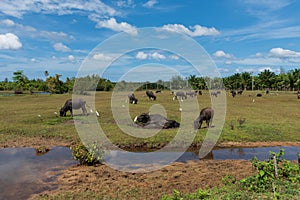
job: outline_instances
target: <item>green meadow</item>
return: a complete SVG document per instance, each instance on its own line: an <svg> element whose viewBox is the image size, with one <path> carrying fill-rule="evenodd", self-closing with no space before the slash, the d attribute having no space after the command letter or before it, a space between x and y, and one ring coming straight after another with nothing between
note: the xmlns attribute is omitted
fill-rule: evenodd
<svg viewBox="0 0 300 200"><path fill-rule="evenodd" d="M267 95L263 93L263 97L255 97L259 91L246 91L241 95L237 95L234 99L229 92L226 95L226 114L224 126L220 137L218 143L230 141L237 142L254 142L285 141L300 142L300 101L293 92L271 92ZM68 112L66 117L62 117L56 116L55 112L59 114L59 110L67 99L71 98L72 94L67 94L59 95L55 94L35 95L25 94L27 95L9 96L0 96L0 143L4 144L10 141L26 138L49 138L62 141L69 145L80 140L79 136L75 127L74 123L78 122L83 123L90 118L95 118L95 111L88 116L80 116L81 111L75 112L73 119ZM95 108L101 114L97 119L106 136L116 145L126 147L132 146L148 148L158 148L166 144L174 138L178 130L174 129L162 130L150 137L135 137L123 132L118 126L112 112L112 107L111 100L112 92L97 92L95 96ZM180 122L182 114L180 110L180 101L173 101L169 90L164 92L157 94L157 101L150 101L146 96L144 91L139 91L134 94L139 101L138 104L129 104L124 97L124 104L120 105L128 107L129 113L131 119L142 113L151 111L154 105L159 109L163 107L168 119L173 119ZM202 95L197 95L197 102L200 109L211 105L211 98L208 91L204 91ZM193 145L202 144L208 129L204 128L197 131L193 141ZM190 113L194 110L195 119L199 113L196 108L191 107L187 107ZM189 98L184 102L187 106L190 101L192 106L195 106L195 99ZM128 125L125 119L123 126L128 126L130 130L138 129ZM90 99L94 96L82 96L82 98ZM213 122L213 125L219 123ZM203 128L207 125L204 123ZM90 108L86 109L90 112Z"/></svg>

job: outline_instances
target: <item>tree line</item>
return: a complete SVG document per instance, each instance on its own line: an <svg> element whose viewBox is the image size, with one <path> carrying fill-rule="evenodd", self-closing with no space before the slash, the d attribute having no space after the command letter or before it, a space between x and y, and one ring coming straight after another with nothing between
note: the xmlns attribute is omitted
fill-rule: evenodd
<svg viewBox="0 0 300 200"><path fill-rule="evenodd" d="M64 81L59 78L63 75L57 74L50 77L48 71L44 71L45 79L30 79L20 70L13 73L12 81L5 80L0 82L0 90L13 91L17 93L21 93L24 91L28 91L32 93L36 91L41 91L59 94L75 91L79 92L90 91L111 91L117 86L118 89L139 90L145 90L149 89L154 90L175 89L185 89L190 88L195 90L216 89L224 88L230 90L242 89L243 90L290 90L292 91L300 89L300 69L295 69L277 74L267 69L266 69L257 75L253 75L248 72L237 73L223 78L199 77L194 75L184 78L180 76L175 76L167 81L158 80L157 82L131 82L121 81L117 83L104 78L99 77L99 75L89 75L84 77L68 78Z"/></svg>

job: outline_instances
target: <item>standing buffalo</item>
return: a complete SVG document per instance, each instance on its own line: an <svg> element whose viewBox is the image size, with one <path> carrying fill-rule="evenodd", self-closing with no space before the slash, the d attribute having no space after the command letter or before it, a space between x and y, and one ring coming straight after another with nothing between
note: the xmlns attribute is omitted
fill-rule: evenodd
<svg viewBox="0 0 300 200"><path fill-rule="evenodd" d="M133 93L128 95L129 101L129 103L133 104L137 104L138 100Z"/></svg>
<svg viewBox="0 0 300 200"><path fill-rule="evenodd" d="M196 91L189 91L191 92L186 92L186 96L195 97L197 95Z"/></svg>
<svg viewBox="0 0 300 200"><path fill-rule="evenodd" d="M242 95L243 91L244 90L240 89L237 91L237 94Z"/></svg>
<svg viewBox="0 0 300 200"><path fill-rule="evenodd" d="M201 111L199 116L198 117L194 122L194 129L197 130L195 129L200 129L203 121L207 121L206 122L208 128L211 127L212 122L214 114L214 110L208 107L207 108L203 108Z"/></svg>
<svg viewBox="0 0 300 200"><path fill-rule="evenodd" d="M297 94L297 98L300 99L300 90L298 90Z"/></svg>
<svg viewBox="0 0 300 200"><path fill-rule="evenodd" d="M146 96L147 95L149 99L156 100L156 97L152 91L147 90L146 92Z"/></svg>
<svg viewBox="0 0 300 200"><path fill-rule="evenodd" d="M137 116L136 117L134 120L139 126L148 129L161 129L178 128L180 125L180 123L179 123L174 120L169 120L167 119L163 116L159 114L154 114L142 113L141 115Z"/></svg>
<svg viewBox="0 0 300 200"><path fill-rule="evenodd" d="M231 90L230 92L232 95L232 97L235 97L237 93L235 92L237 91Z"/></svg>
<svg viewBox="0 0 300 200"><path fill-rule="evenodd" d="M187 97L185 93L183 92L176 92L174 98L173 96L173 100L177 99L176 100L180 98L181 100L186 99L187 99Z"/></svg>
<svg viewBox="0 0 300 200"><path fill-rule="evenodd" d="M255 96L260 97L262 97L262 95L263 94L259 93Z"/></svg>
<svg viewBox="0 0 300 200"><path fill-rule="evenodd" d="M69 111L70 111L72 118L73 116L72 108L73 109L82 109L83 113L83 115L87 115L87 111L85 105L86 105L86 101L85 101L81 99L68 99L65 103L63 107L60 110L60 116L65 117L68 110Z"/></svg>

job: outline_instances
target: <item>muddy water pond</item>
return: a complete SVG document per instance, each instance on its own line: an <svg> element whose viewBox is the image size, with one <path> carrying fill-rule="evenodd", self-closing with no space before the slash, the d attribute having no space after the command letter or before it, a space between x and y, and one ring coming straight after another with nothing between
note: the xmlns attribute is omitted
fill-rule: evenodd
<svg viewBox="0 0 300 200"><path fill-rule="evenodd" d="M69 166L79 163L73 159L71 150L67 147L53 147L51 150L44 154L40 155L36 154L35 148L6 148L0 149L0 199L27 199L30 195L42 192L43 191L56 189L58 186L55 182L56 177L61 174L60 170L62 170ZM198 152L186 152L178 154L178 152L154 152L155 161L149 159L145 159L144 155L150 153L142 152L137 152L130 154L132 158L120 151L111 151L104 157L104 162L114 163L116 160L118 165L122 165L131 168L141 168L153 163L165 165L164 161L167 157L178 156L177 162L186 162L190 160L199 160ZM209 153L204 159L224 160L229 159L238 159L249 160L255 156L261 160L269 159L269 151L279 152L280 147L256 147L254 148L228 148L216 149ZM297 160L297 155L300 151L300 146L284 146L285 153L284 158L288 160ZM142 155L142 159L137 155Z"/></svg>
<svg viewBox="0 0 300 200"><path fill-rule="evenodd" d="M65 147L54 147L48 152L44 154L36 154L35 149L31 148L8 148L0 149L0 199L26 199L32 194L40 193L40 192L57 188L58 186L53 183L53 180L59 175L60 171L68 166L73 165L78 162L73 159L70 148Z"/></svg>

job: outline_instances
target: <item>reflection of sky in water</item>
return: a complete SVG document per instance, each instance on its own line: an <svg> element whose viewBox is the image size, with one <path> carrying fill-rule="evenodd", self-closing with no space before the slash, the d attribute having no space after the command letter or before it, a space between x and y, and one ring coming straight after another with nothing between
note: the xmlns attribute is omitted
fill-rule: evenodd
<svg viewBox="0 0 300 200"><path fill-rule="evenodd" d="M104 158L105 162L110 163L114 165L121 166L139 166L155 164L159 165L163 165L170 164L166 161L173 159L179 162L186 162L190 160L198 160L199 158L197 153L193 152L154 152L150 153L142 152L131 152L111 151ZM278 153L281 147L257 147L255 148L227 148L214 150L203 159L225 160L236 159L249 160L256 156L260 160L265 160L269 158L269 153L270 151ZM285 154L283 158L289 160L297 160L297 153L300 152L300 147L283 147ZM181 154L183 156L177 156ZM177 159L175 158L180 157Z"/></svg>
<svg viewBox="0 0 300 200"><path fill-rule="evenodd" d="M254 148L241 148L223 149L215 150L213 151L213 155L215 160L228 159L244 159L249 160L253 158L255 156L260 160L265 160L269 158L269 155L270 151L277 153L280 151L280 147L258 147ZM300 153L300 147L292 146L288 147L285 146L281 147L284 151L285 155L283 157L284 159L291 160L298 160L297 153Z"/></svg>
<svg viewBox="0 0 300 200"><path fill-rule="evenodd" d="M32 148L8 148L0 149L0 199L16 199L16 197L20 198L19 194L20 195L25 198L33 192L39 192L44 186L38 184L51 177L47 176L47 172L62 169L67 166L77 163L72 157L71 150L66 147L55 147L45 154L37 156L35 150ZM27 187L25 187L20 191L14 191L22 185L27 186L29 184L37 184L34 191L32 191L31 187L30 191L26 191ZM16 196L12 196L14 192Z"/></svg>

